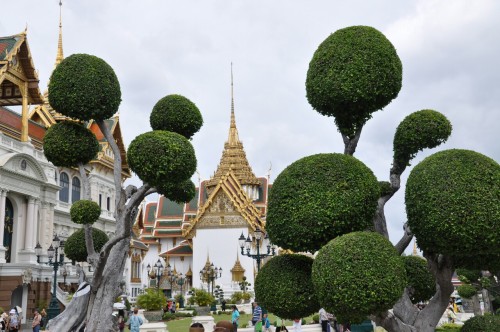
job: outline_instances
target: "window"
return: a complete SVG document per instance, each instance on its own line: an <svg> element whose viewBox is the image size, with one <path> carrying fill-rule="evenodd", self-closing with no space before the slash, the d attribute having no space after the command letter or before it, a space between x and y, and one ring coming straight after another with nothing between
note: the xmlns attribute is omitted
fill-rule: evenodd
<svg viewBox="0 0 500 332"><path fill-rule="evenodd" d="M107 209L107 211L111 211L110 208L110 197L107 197L106 203Z"/></svg>
<svg viewBox="0 0 500 332"><path fill-rule="evenodd" d="M131 282L141 282L140 275L140 270L141 258L139 254L136 254L132 256L131 263Z"/></svg>
<svg viewBox="0 0 500 332"><path fill-rule="evenodd" d="M81 185L80 181L78 177L73 177L72 182L72 203L76 202L76 201L80 200L81 194Z"/></svg>
<svg viewBox="0 0 500 332"><path fill-rule="evenodd" d="M59 192L59 200L65 202L69 202L69 178L67 174L63 172L60 175L60 183L61 188Z"/></svg>
<svg viewBox="0 0 500 332"><path fill-rule="evenodd" d="M99 207L102 208L102 194L99 194Z"/></svg>

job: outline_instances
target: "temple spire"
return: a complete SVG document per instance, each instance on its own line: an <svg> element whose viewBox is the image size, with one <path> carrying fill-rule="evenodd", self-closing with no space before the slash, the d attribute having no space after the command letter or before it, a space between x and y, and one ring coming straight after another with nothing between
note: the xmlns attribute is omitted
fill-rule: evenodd
<svg viewBox="0 0 500 332"><path fill-rule="evenodd" d="M63 51L62 38L62 0L59 1L60 11L59 28L59 32L58 45L57 54L54 68L55 67L64 59Z"/></svg>
<svg viewBox="0 0 500 332"><path fill-rule="evenodd" d="M233 65L231 61L231 110L230 127L228 140L228 144L233 146L239 143L238 131L237 131L235 118L234 107L234 101L233 80Z"/></svg>

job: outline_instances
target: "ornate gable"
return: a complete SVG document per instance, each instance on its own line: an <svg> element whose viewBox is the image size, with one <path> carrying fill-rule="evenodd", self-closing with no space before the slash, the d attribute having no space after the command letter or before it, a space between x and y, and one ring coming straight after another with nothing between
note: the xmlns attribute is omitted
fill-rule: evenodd
<svg viewBox="0 0 500 332"><path fill-rule="evenodd" d="M256 208L241 186L233 171L230 169L228 173L220 179L218 183L204 204L199 210L197 216L188 225L183 231L183 236L187 238L193 238L196 228L229 228L247 226L254 230L258 227L263 228L263 223L260 210Z"/></svg>

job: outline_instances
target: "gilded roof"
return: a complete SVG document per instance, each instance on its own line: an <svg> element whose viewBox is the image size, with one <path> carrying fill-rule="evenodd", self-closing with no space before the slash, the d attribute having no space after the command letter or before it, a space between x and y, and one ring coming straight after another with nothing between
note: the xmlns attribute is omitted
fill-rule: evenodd
<svg viewBox="0 0 500 332"><path fill-rule="evenodd" d="M239 259L239 255L237 255L237 259L233 267L230 271L233 273L238 272L244 273L245 271L245 270L242 266Z"/></svg>

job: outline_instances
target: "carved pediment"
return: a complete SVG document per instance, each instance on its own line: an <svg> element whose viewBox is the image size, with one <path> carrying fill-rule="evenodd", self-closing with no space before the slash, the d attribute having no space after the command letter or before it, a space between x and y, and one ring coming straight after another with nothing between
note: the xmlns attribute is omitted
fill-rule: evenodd
<svg viewBox="0 0 500 332"><path fill-rule="evenodd" d="M4 155L0 158L0 168L11 171L20 175L29 177L37 179L43 182L47 182L47 178L45 173L43 169L37 161L31 156L26 154L20 153L12 153Z"/></svg>

